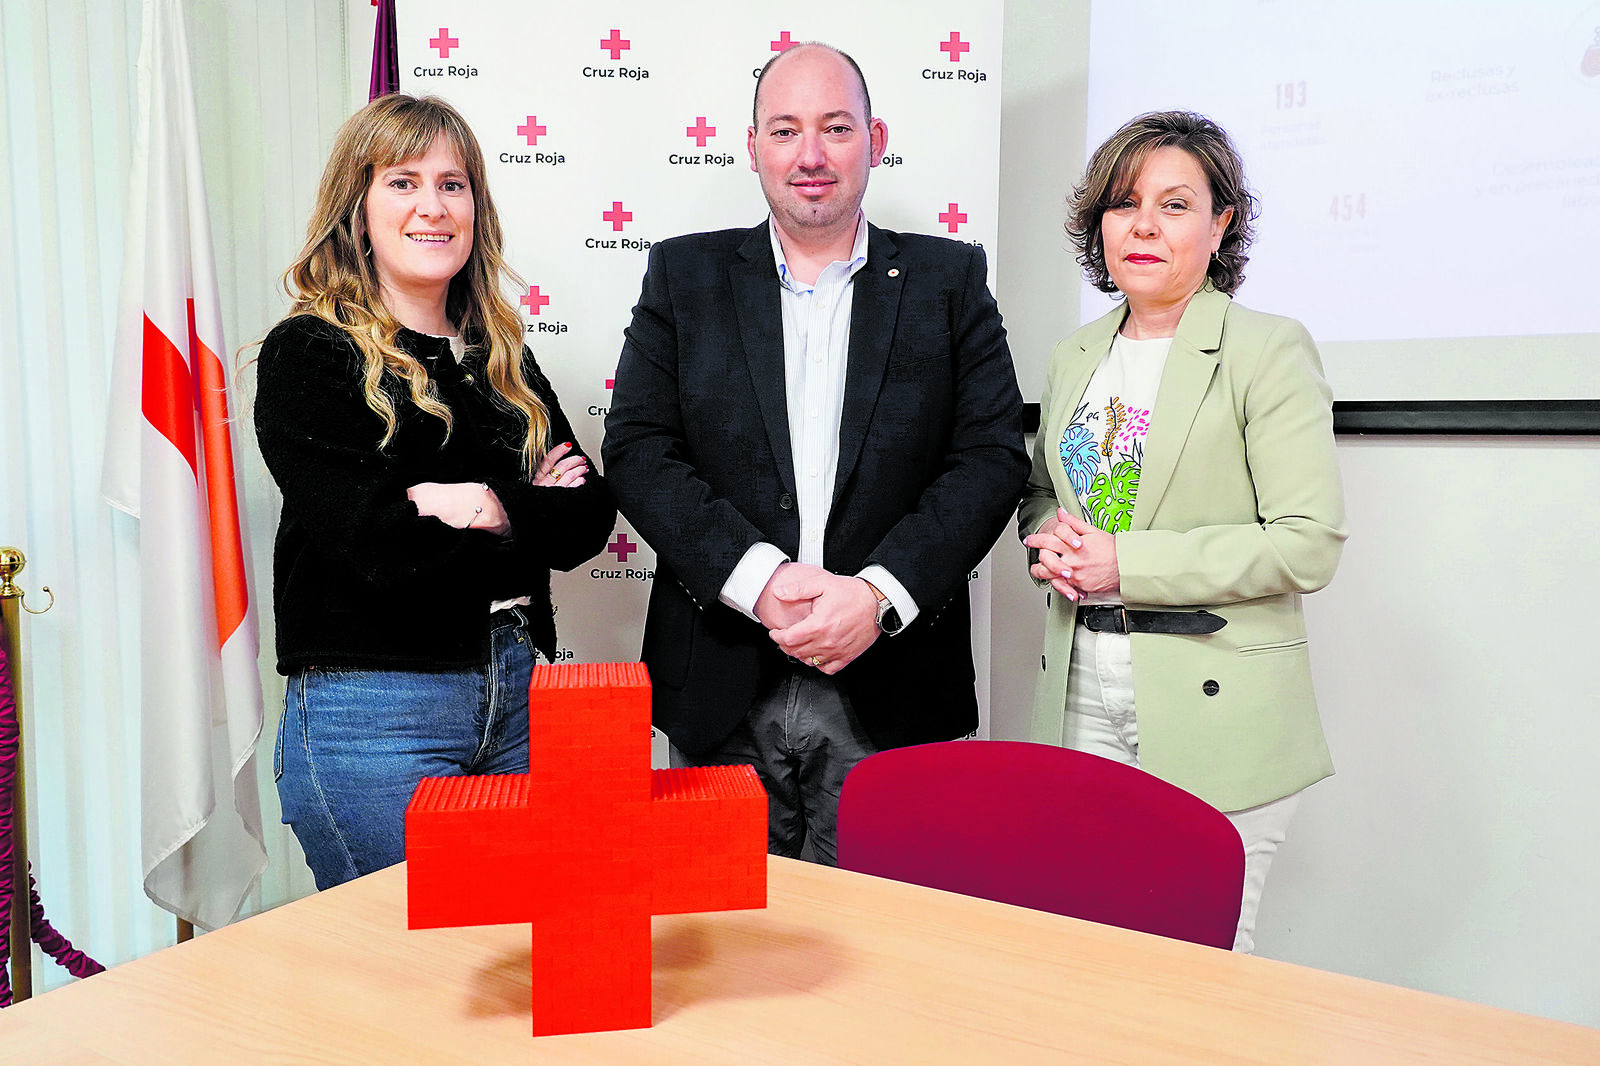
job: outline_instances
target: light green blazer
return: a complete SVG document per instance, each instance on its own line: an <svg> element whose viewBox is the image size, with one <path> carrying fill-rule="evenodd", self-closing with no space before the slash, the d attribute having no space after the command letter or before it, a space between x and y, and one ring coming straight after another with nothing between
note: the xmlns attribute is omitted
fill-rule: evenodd
<svg viewBox="0 0 1600 1066"><path fill-rule="evenodd" d="M1324 587L1335 571L1347 533L1331 416L1331 397L1313 341L1298 321L1248 310L1208 284L1189 301L1170 349L1150 422L1131 527L1116 536L1122 600L1132 608L1207 609L1227 619L1226 628L1209 635L1133 634L1131 648L1142 767L1229 812L1288 796L1333 772L1312 691L1300 595ZM1127 311L1121 306L1060 342L1052 354L1029 482L1019 512L1019 532L1026 537L1061 507L1083 516L1058 455L1061 436ZM1033 740L1061 745L1075 608L1065 597L1047 592L1048 616L1031 722Z"/></svg>

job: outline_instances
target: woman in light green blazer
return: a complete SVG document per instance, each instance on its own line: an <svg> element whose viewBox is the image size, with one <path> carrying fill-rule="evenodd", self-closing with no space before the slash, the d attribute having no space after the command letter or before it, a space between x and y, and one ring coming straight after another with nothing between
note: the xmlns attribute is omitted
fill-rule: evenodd
<svg viewBox="0 0 1600 1066"><path fill-rule="evenodd" d="M1090 281L1126 302L1058 345L1051 358L1031 474L1018 517L1033 577L1046 590L1047 624L1032 716L1032 739L1084 749L1132 764L1189 790L1230 815L1246 846L1246 884L1236 949L1250 951L1261 886L1303 788L1333 772L1313 697L1300 597L1331 580L1346 534L1328 388L1314 344L1299 322L1246 309L1230 297L1242 279L1254 205L1236 151L1223 130L1199 115L1167 111L1133 119L1096 151L1074 195L1068 228Z"/></svg>

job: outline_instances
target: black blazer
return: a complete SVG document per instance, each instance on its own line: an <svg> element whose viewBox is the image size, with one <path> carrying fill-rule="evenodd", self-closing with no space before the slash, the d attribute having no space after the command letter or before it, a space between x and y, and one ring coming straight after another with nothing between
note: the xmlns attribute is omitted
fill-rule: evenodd
<svg viewBox="0 0 1600 1066"><path fill-rule="evenodd" d="M835 494L823 544L826 569L849 575L874 562L888 569L916 600L921 614L902 633L880 639L838 675L863 726L881 748L951 738L977 725L967 588L968 575L993 545L1017 503L1028 466L1021 427L1021 400L1000 314L988 290L983 250L957 241L870 228L867 264L856 274ZM779 284L767 224L751 228L690 235L654 244L618 367L602 452L607 476L622 511L659 556L642 646L654 690L654 720L679 748L694 755L719 743L746 713L763 682L786 661L763 627L718 600L718 592L751 545L765 540L796 557L800 530L787 416Z"/></svg>

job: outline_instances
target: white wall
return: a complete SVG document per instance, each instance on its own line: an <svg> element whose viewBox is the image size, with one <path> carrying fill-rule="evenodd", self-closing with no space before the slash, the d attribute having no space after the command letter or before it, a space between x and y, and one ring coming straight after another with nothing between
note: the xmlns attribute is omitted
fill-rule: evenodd
<svg viewBox="0 0 1600 1066"><path fill-rule="evenodd" d="M1600 553L1593 493L1600 484L1600 441L1346 437L1339 444L1353 533L1336 582L1307 603L1316 683L1339 774L1308 792L1296 829L1262 906L1260 943L1275 957L1600 1026L1600 911L1593 905L1600 871L1600 780L1593 767L1600 744L1600 699L1595 690L1593 604Z"/></svg>
<svg viewBox="0 0 1600 1066"><path fill-rule="evenodd" d="M1600 845L1600 703L1591 656L1600 655L1593 611L1600 570L1600 439L1340 438L1352 537L1333 585L1307 601L1317 691L1339 774L1310 790L1264 894L1257 940L1262 955L1600 1027ZM1077 275L1061 231L1065 194L1083 166L1088 0L1007 0L1002 139L1002 203L998 292L1026 395L1037 397L1050 346L1077 324ZM994 737L1023 738L1042 631L1043 603L1023 574L1022 551L1014 543L997 551L993 640Z"/></svg>

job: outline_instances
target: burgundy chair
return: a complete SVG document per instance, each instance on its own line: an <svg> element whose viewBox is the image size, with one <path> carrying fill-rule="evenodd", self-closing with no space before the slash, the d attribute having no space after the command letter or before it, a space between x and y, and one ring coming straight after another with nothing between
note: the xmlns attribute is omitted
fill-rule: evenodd
<svg viewBox="0 0 1600 1066"><path fill-rule="evenodd" d="M1232 948L1241 902L1244 860L1241 838L1224 815L1190 793L1138 769L1094 755L1048 745L1002 741L955 741L888 750L864 759L843 784L838 821L838 862L846 869L1213 946Z"/></svg>

